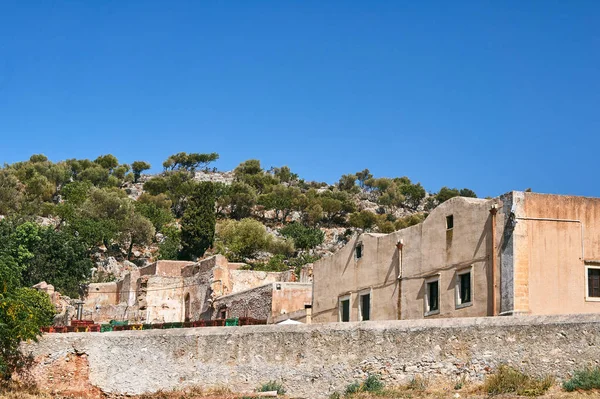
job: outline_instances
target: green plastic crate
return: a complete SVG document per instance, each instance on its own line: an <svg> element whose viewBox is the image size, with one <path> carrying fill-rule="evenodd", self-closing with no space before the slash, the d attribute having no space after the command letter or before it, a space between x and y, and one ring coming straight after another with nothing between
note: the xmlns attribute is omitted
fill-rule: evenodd
<svg viewBox="0 0 600 399"><path fill-rule="evenodd" d="M109 332L113 331L113 326L110 324L102 324L100 330L100 332Z"/></svg>
<svg viewBox="0 0 600 399"><path fill-rule="evenodd" d="M239 318L235 317L237 318L230 318L225 320L225 326L239 326Z"/></svg>
<svg viewBox="0 0 600 399"><path fill-rule="evenodd" d="M117 326L123 326L128 325L128 321L120 321L112 320L108 323L114 327Z"/></svg>

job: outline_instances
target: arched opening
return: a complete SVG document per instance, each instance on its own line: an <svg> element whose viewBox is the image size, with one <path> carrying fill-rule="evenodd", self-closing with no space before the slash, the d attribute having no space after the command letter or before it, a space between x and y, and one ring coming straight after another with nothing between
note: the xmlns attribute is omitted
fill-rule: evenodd
<svg viewBox="0 0 600 399"><path fill-rule="evenodd" d="M184 303L184 320L185 322L189 322L190 320L190 295L188 292L185 296Z"/></svg>

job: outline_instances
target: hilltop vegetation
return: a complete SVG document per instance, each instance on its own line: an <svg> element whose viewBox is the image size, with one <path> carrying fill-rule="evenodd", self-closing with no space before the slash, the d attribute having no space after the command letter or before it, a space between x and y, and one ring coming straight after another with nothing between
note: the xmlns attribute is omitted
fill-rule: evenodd
<svg viewBox="0 0 600 399"><path fill-rule="evenodd" d="M89 256L110 255L140 263L151 259L195 259L206 254L221 253L233 260L247 262L254 268L281 270L314 260L320 254L315 249L323 246L324 240L344 241L355 229L387 233L421 222L435 206L454 196L476 196L469 188L460 190L444 187L436 193L427 193L422 186L406 177L384 178L373 176L368 169L343 176L334 184L306 181L285 166L264 169L259 160L244 160L224 181L206 182L199 178L198 171L204 171L203 175L220 175L211 165L220 157L215 153L179 153L169 156L163 163L163 172L154 176L142 174L152 166L142 159L126 165L110 154L94 159L70 159L54 163L42 154L32 155L29 160L4 166L0 171L0 231L5 239L20 247L27 248L31 255L20 261L22 283L29 286L45 279L63 293L77 295L78 285L91 279L93 264ZM334 228L336 234L325 234Z"/></svg>

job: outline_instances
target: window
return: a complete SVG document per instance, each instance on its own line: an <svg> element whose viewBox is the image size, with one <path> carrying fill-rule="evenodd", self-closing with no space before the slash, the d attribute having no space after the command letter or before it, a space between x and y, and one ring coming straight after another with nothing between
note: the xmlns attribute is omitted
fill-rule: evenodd
<svg viewBox="0 0 600 399"><path fill-rule="evenodd" d="M358 242L355 248L355 257L356 259L360 259L362 256L363 251L363 247L362 242Z"/></svg>
<svg viewBox="0 0 600 399"><path fill-rule="evenodd" d="M456 309L469 306L473 305L472 304L472 267L464 270L457 272L456 279Z"/></svg>
<svg viewBox="0 0 600 399"><path fill-rule="evenodd" d="M426 280L425 293L425 316L439 314L439 306L440 308L439 299L439 276L435 276Z"/></svg>
<svg viewBox="0 0 600 399"><path fill-rule="evenodd" d="M349 322L350 320L350 296L344 296L346 297L341 297L339 300L339 320L342 322Z"/></svg>
<svg viewBox="0 0 600 399"><path fill-rule="evenodd" d="M600 266L596 267L592 266L586 266L586 300L591 301L600 301Z"/></svg>
<svg viewBox="0 0 600 399"><path fill-rule="evenodd" d="M359 308L360 320L362 321L366 321L370 320L371 295L370 290L362 294L359 294Z"/></svg>
<svg viewBox="0 0 600 399"><path fill-rule="evenodd" d="M223 309L221 309L219 314L219 318L222 319L226 319L227 317L227 309L225 308Z"/></svg>
<svg viewBox="0 0 600 399"><path fill-rule="evenodd" d="M453 228L453 215L450 215L446 217L446 226L447 230L452 230Z"/></svg>

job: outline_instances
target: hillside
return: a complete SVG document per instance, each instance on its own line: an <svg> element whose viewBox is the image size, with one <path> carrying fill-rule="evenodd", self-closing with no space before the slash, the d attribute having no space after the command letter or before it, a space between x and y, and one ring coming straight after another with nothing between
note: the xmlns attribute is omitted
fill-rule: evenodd
<svg viewBox="0 0 600 399"><path fill-rule="evenodd" d="M19 265L23 284L29 286L45 280L67 295L76 296L81 283L112 280L126 270L144 265L156 259L194 259L219 252L234 261L246 262L251 268L263 270L282 270L299 267L339 249L356 230L387 233L421 222L428 211L453 196L476 196L471 190L442 188L434 194L406 177L383 178L374 176L367 170L341 176L338 183L331 185L322 182L306 181L285 166L264 169L259 160L246 160L232 171L222 172L211 166L219 158L218 154L180 153L169 156L163 164L163 172L156 175L142 174L152 166L143 160L124 165L113 155L103 155L94 160L75 159L53 162L43 155L32 155L29 160L4 166L0 171L0 253L13 258Z"/></svg>

